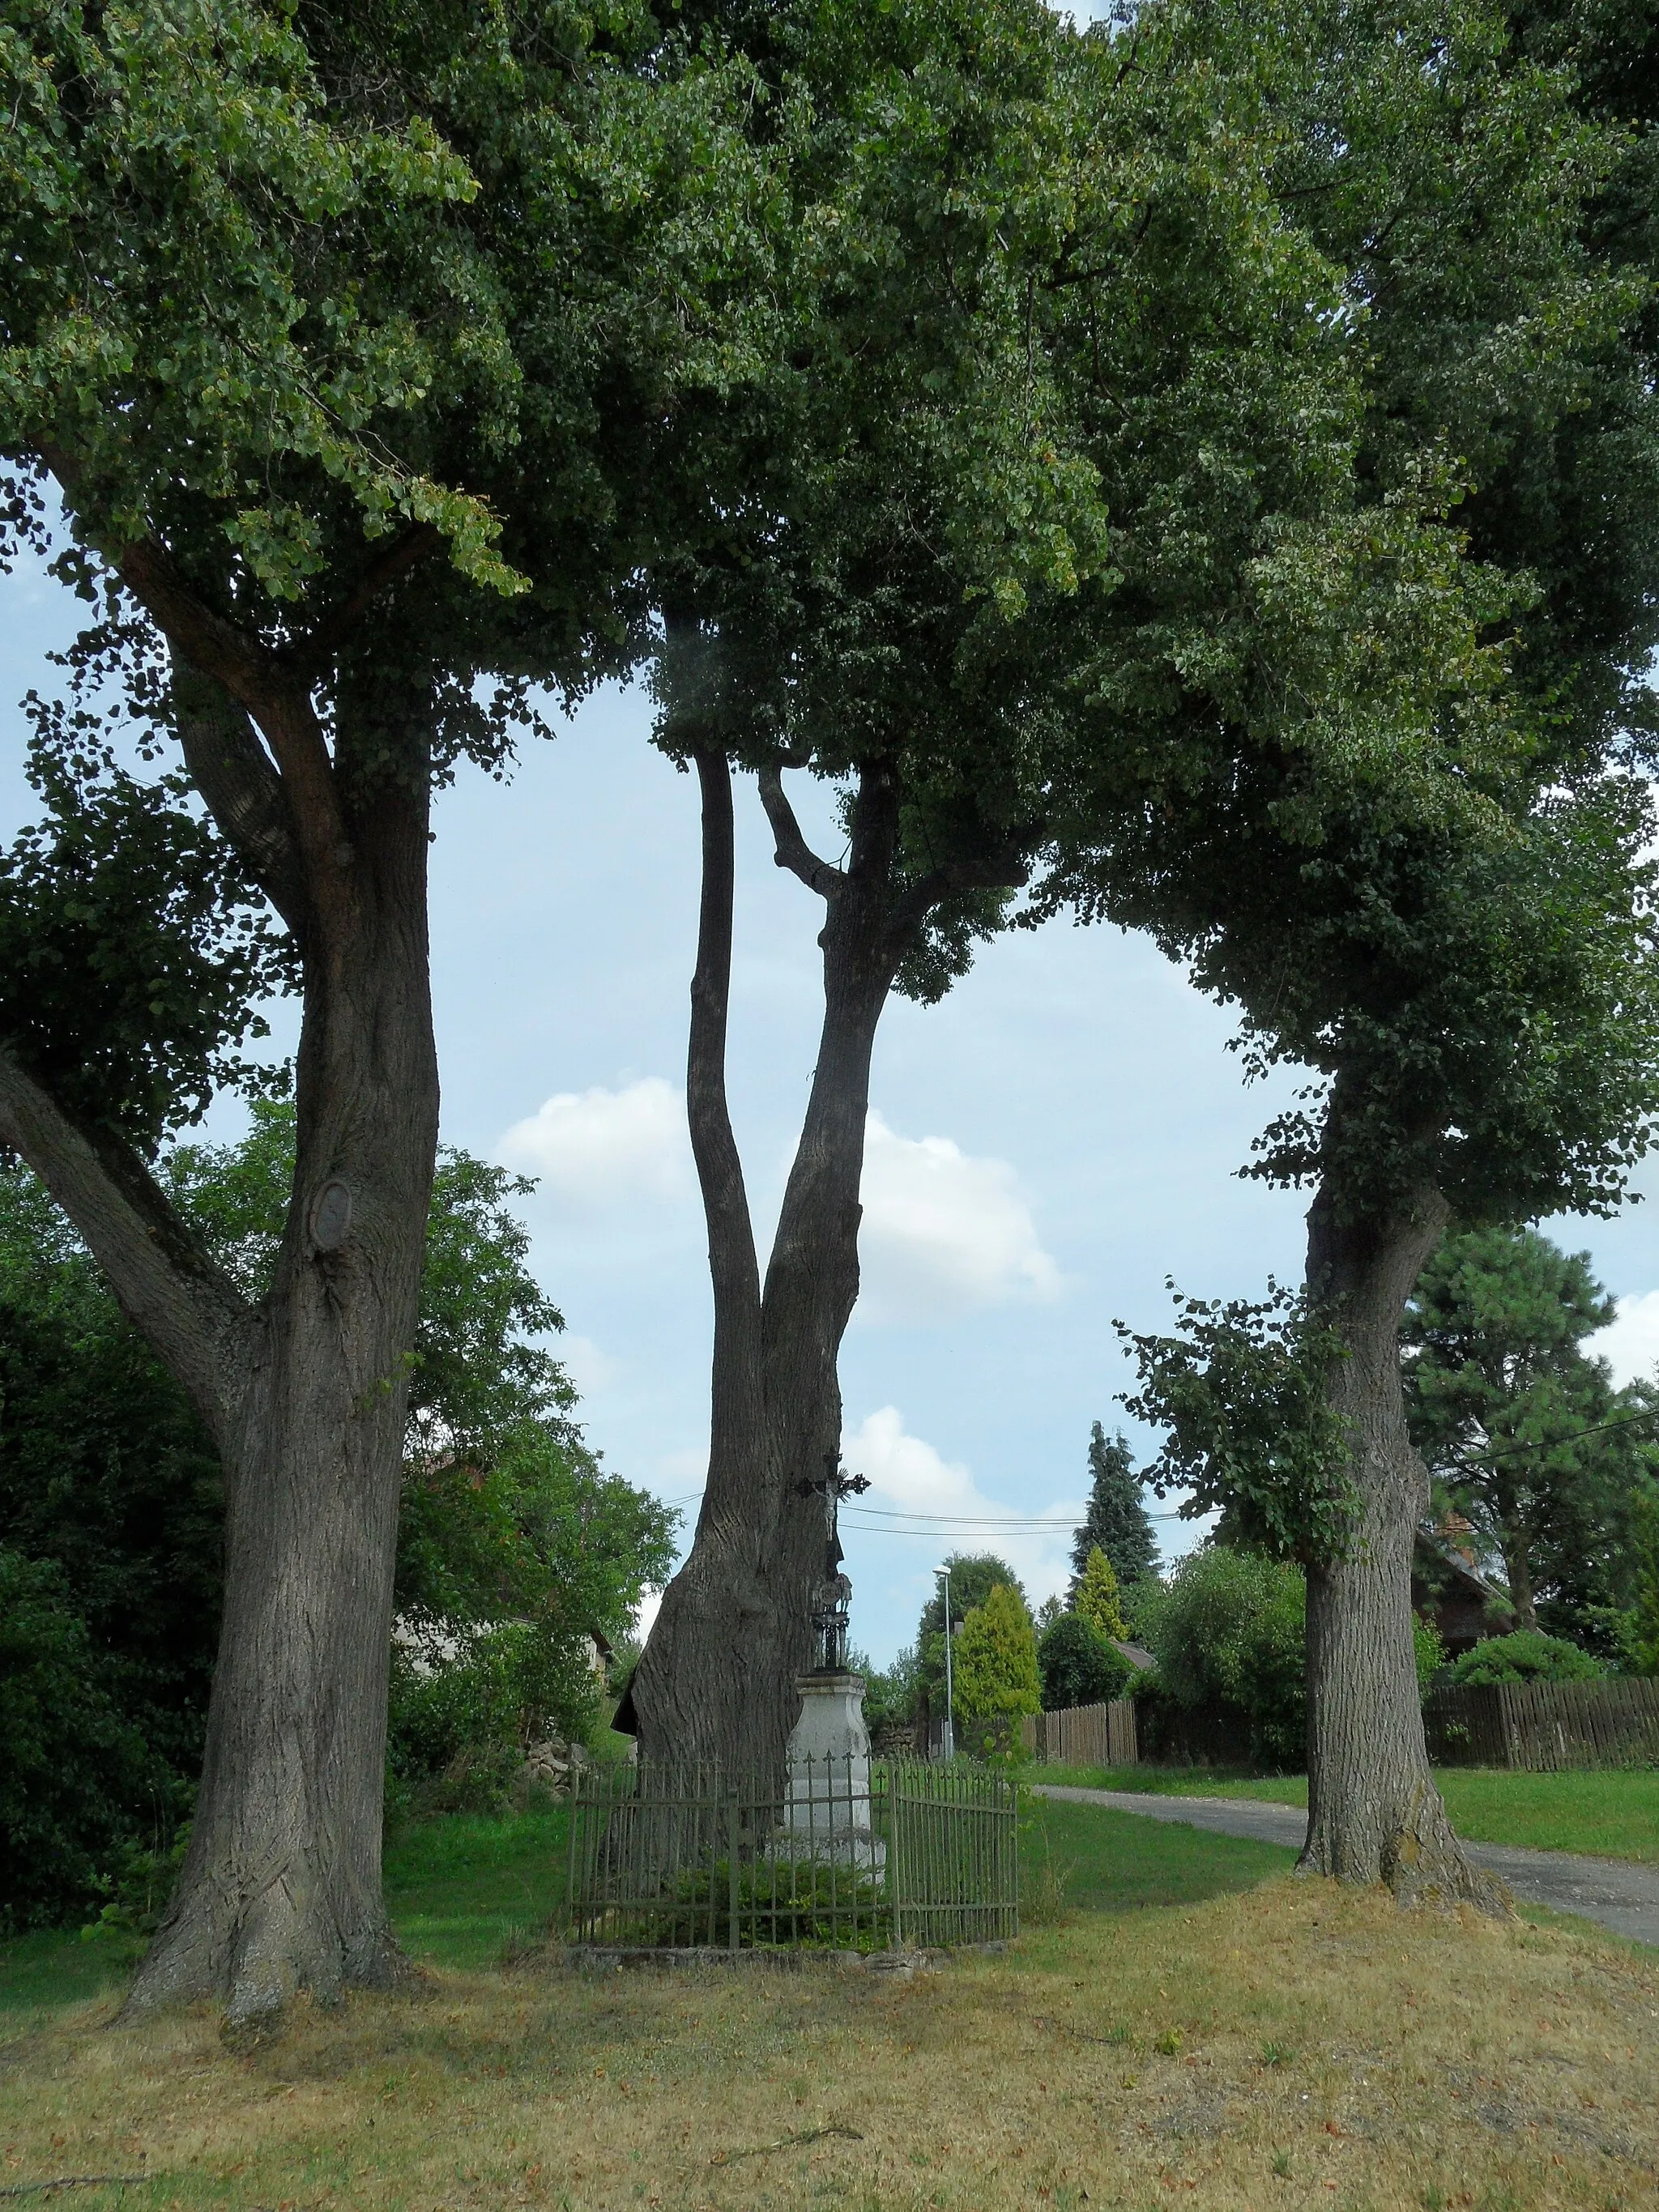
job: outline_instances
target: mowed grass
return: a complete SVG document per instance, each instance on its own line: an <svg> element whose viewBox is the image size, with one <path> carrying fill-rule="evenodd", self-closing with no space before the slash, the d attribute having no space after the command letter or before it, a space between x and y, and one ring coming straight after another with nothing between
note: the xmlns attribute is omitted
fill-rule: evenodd
<svg viewBox="0 0 1659 2212"><path fill-rule="evenodd" d="M1607 1856L1659 1865L1659 1768L1544 1773L1459 1768L1439 1769L1435 1776L1455 1827L1470 1840ZM1306 1806L1306 1776L1255 1778L1202 1768L1097 1768L1058 1766L1025 1769L1026 1778L1082 1787L1168 1795L1246 1797Z"/></svg>
<svg viewBox="0 0 1659 2212"><path fill-rule="evenodd" d="M143 2174L64 2198L86 2212L488 2212L518 2205L608 2212L639 2207L1005 2212L1117 2205L1126 2212L1471 2207L1477 2212L1634 2212L1654 2203L1659 2160L1659 1960L1570 1931L1398 1911L1384 1896L1290 1878L1267 1846L1163 1829L1092 1808L1049 1806L1025 1827L1028 1871L1065 1860L1075 1910L1001 1954L969 1954L908 1981L818 1960L796 1966L586 1973L550 1951L501 1969L431 1965L410 1994L356 1998L330 2014L304 2005L263 2039L227 2042L208 2009L113 2030L108 1996L24 2023L0 2047L0 2189L74 2174ZM462 1957L470 1917L508 1931L556 1884L556 1824L544 1814L515 1823L437 1823L403 1841L390 1860L405 1939L431 1959Z"/></svg>

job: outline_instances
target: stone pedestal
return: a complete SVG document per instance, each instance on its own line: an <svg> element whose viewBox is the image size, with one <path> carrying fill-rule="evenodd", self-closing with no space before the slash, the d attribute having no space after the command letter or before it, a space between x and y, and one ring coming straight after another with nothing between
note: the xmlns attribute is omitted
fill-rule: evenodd
<svg viewBox="0 0 1659 2212"><path fill-rule="evenodd" d="M872 1836L870 1792L870 1741L862 1711L864 1678L849 1672L818 1672L796 1678L803 1708L787 1747L788 1783L782 1821L786 1833L809 1848L812 1855L878 1867L884 1863L884 1845Z"/></svg>

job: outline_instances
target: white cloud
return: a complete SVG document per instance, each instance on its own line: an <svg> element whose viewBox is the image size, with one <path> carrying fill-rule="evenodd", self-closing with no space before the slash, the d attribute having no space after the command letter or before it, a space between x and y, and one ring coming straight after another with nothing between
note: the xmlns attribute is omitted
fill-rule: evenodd
<svg viewBox="0 0 1659 2212"><path fill-rule="evenodd" d="M514 1124L501 1139L497 1151L503 1163L538 1177L544 1191L584 1211L628 1199L678 1197L688 1186L689 1145L681 1097L660 1078L645 1078L615 1091L600 1086L550 1097L533 1116Z"/></svg>
<svg viewBox="0 0 1659 2212"><path fill-rule="evenodd" d="M556 1340L555 1352L581 1397L586 1398L608 1387L624 1372L624 1363L603 1350L592 1338L583 1335L566 1335Z"/></svg>
<svg viewBox="0 0 1659 2212"><path fill-rule="evenodd" d="M1062 1288L1059 1269L1042 1245L1012 1167L998 1158L969 1157L948 1138L902 1138L872 1109L868 1117L861 1196L864 1212L860 1243L862 1288L857 1318L866 1322L940 1320L989 1304L1052 1301Z"/></svg>
<svg viewBox="0 0 1659 2212"><path fill-rule="evenodd" d="M1659 1362L1659 1290L1640 1295L1619 1298L1615 1321L1584 1340L1584 1348L1591 1354L1609 1360L1616 1383L1621 1386L1638 1378L1651 1376Z"/></svg>
<svg viewBox="0 0 1659 2212"><path fill-rule="evenodd" d="M843 1438L843 1455L848 1471L868 1476L872 1489L844 1508L843 1533L860 1546L878 1545L922 1591L932 1588L932 1566L952 1552L991 1553L1005 1559L1021 1578L1034 1608L1048 1595L1063 1592L1069 1583L1072 1533L1086 1510L1082 1498L1061 1498L1031 1510L1031 1520L1059 1522L1060 1527L973 1527L1019 1520L1019 1510L980 1493L967 1465L945 1460L929 1442L907 1432L900 1409L889 1406L874 1412ZM902 1536L856 1515L859 1504L915 1516L924 1536ZM936 1536L927 1524L935 1516L940 1524Z"/></svg>

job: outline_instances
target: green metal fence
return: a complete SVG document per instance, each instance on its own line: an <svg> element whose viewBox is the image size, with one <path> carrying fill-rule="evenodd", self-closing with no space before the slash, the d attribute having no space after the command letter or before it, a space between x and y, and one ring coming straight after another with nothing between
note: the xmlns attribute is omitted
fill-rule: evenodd
<svg viewBox="0 0 1659 2212"><path fill-rule="evenodd" d="M794 1764L787 1777L707 1765L648 1765L580 1773L571 1799L564 1922L569 1941L622 1948L814 1948L872 1950L889 1946L946 1946L1012 1936L1018 1931L1016 1791L1005 1776L981 1769L930 1767L917 1762L829 1759Z"/></svg>

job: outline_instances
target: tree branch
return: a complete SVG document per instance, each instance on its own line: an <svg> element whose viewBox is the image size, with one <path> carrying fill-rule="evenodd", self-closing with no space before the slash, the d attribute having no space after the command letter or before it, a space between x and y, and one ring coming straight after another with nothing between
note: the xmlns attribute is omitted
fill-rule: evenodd
<svg viewBox="0 0 1659 2212"><path fill-rule="evenodd" d="M213 678L201 673L175 652L173 657L173 691L177 729L188 771L216 823L296 937L303 938L307 908L303 870L283 782L240 705Z"/></svg>
<svg viewBox="0 0 1659 2212"><path fill-rule="evenodd" d="M310 700L310 679L288 667L277 654L206 605L182 574L167 548L154 538L144 538L107 555L127 588L153 617L178 655L222 685L254 720L270 743L287 792L296 843L307 871L320 870L319 890L350 853L326 744ZM86 479L82 465L64 449L46 445L41 455L71 499Z"/></svg>
<svg viewBox="0 0 1659 2212"><path fill-rule="evenodd" d="M782 788L780 773L776 768L763 768L758 777L760 795L774 833L775 866L789 869L808 887L827 900L836 898L847 880L842 871L817 857L807 846L791 805Z"/></svg>
<svg viewBox="0 0 1659 2212"><path fill-rule="evenodd" d="M726 1088L726 1046L732 937L734 837L730 768L722 753L699 749L691 755L699 779L702 804L702 877L696 963L692 981L687 1094L690 1133L708 1220L719 1328L725 1292L759 1316L759 1275L742 1164L731 1122Z"/></svg>
<svg viewBox="0 0 1659 2212"><path fill-rule="evenodd" d="M888 924L887 942L896 963L900 961L934 909L951 896L971 890L1018 890L1030 880L1030 866L1023 846L1011 842L999 852L988 853L976 860L955 861L933 870L906 890L896 902Z"/></svg>
<svg viewBox="0 0 1659 2212"><path fill-rule="evenodd" d="M368 564L358 583L341 605L323 617L310 633L280 656L287 666L312 682L323 674L378 596L442 542L441 533L431 525L417 524L407 530Z"/></svg>
<svg viewBox="0 0 1659 2212"><path fill-rule="evenodd" d="M254 1316L234 1286L200 1248L137 1154L118 1139L100 1133L96 1142L74 1122L36 1077L0 1041L0 1139L13 1147L47 1186L106 1274L123 1310L182 1382L217 1442L227 1444L241 1392L240 1353Z"/></svg>

